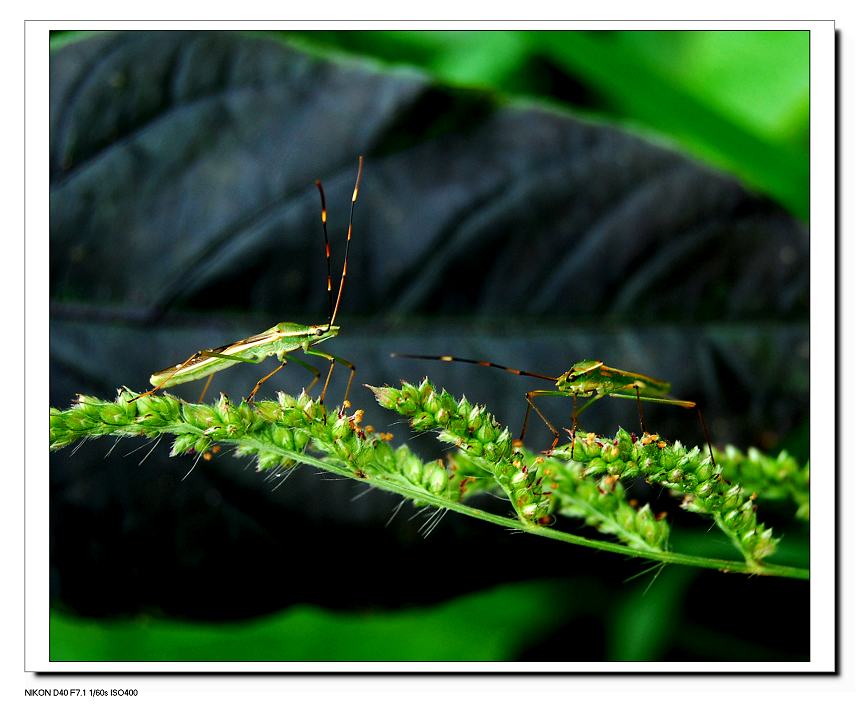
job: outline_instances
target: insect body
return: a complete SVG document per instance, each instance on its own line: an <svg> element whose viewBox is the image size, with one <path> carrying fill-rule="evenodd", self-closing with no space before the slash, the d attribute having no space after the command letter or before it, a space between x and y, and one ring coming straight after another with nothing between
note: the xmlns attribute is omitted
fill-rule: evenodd
<svg viewBox="0 0 860 713"><path fill-rule="evenodd" d="M271 356L275 356L282 365L259 381L249 397L250 401L265 380L276 373L289 361L293 361L315 373L314 384L319 376L318 370L288 353L301 349L309 355L324 356L312 350L311 346L336 336L340 328L336 325L321 325L307 326L295 323L283 322L266 331L215 349L198 351L184 362L157 372L150 377L150 383L159 389L169 384L176 385L213 376L215 372L228 368L239 362L256 364Z"/></svg>
<svg viewBox="0 0 860 713"><path fill-rule="evenodd" d="M607 366L602 361L592 360L583 360L575 364L555 381L557 389L563 395L591 397L590 401L578 409L580 413L592 403L605 396L611 396L619 398L636 398L641 401L645 400L682 406L689 408L696 407L694 402L671 399L667 396L671 387L670 383L641 374L625 371Z"/></svg>
<svg viewBox="0 0 860 713"><path fill-rule="evenodd" d="M150 377L150 384L161 387L168 382L174 385L197 380L218 371L232 366L236 360L257 364L273 354L280 361L288 357L286 353L300 349L307 352L312 345L337 336L340 328L334 324L328 329L326 325L306 326L294 323L282 322L268 330L225 346L210 350L202 350L184 363L157 372Z"/></svg>
<svg viewBox="0 0 860 713"><path fill-rule="evenodd" d="M341 328L334 323L340 305L347 273L349 248L352 235L352 223L362 175L363 157L360 156L355 184L352 196L343 267L337 298L332 295L331 252L327 232L327 215L324 191L320 182L316 182L320 195L322 207L321 211L327 267L327 289L329 297L329 321L325 324L309 326L290 322L282 322L267 330L221 347L198 351L182 362L154 373L149 379L154 388L139 396L149 395L169 385L175 385L208 377L200 398L202 400L215 373L239 363L256 364L273 355L281 364L258 381L247 398L250 402L264 382L273 376L289 362L295 362L315 375L308 390L319 380L320 370L290 353L300 350L308 355L327 359L330 365L321 396L324 400L335 363L340 363L351 370L343 401L347 403L348 394L355 374L355 366L346 360L314 348L317 344L337 336Z"/></svg>
<svg viewBox="0 0 860 713"><path fill-rule="evenodd" d="M555 449L560 437L559 431L540 410L533 400L537 397L564 397L573 399L571 435L576 432L578 418L580 414L598 400L606 396L636 400L639 408L640 428L645 431L641 401L673 405L696 410L714 463L709 434L702 415L695 402L669 398L670 383L641 374L613 368L598 360L585 360L577 362L560 376L556 377L510 368L491 362L448 356L435 356L391 354L395 357L435 360L447 362L462 362L501 369L513 374L555 382L555 390L542 389L529 391L525 395L528 404L519 439L524 440L530 413L533 408L555 437L549 450ZM577 407L578 398L589 399L582 405Z"/></svg>

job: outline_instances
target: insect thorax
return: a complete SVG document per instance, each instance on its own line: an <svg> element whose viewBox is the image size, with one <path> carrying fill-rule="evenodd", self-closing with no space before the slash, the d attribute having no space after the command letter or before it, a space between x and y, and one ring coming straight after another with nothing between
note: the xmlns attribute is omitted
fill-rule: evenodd
<svg viewBox="0 0 860 713"><path fill-rule="evenodd" d="M617 390L618 386L614 384L613 379L587 374L569 379L569 374L567 373L556 381L557 388L562 392L580 396L604 394Z"/></svg>
<svg viewBox="0 0 860 713"><path fill-rule="evenodd" d="M279 334L277 336L288 338L305 338L311 343L320 342L338 335L340 327L337 325L330 325L326 324L318 325L306 325L297 323L285 322L280 322L268 332Z"/></svg>

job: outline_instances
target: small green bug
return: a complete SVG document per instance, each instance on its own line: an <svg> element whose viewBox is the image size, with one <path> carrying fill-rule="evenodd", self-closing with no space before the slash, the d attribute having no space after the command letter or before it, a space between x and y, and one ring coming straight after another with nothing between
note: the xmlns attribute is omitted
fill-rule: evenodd
<svg viewBox="0 0 860 713"><path fill-rule="evenodd" d="M572 423L571 434L576 432L579 415L594 403L605 396L636 400L638 405L641 431L645 433L644 418L641 405L642 401L678 406L689 409L696 409L707 442L712 464L714 460L709 433L700 409L695 402L668 397L671 383L641 374L613 368L598 360L580 360L560 376L556 377L515 369L484 360L475 360L447 355L439 356L398 354L392 352L391 357L432 360L447 362L461 362L501 369L513 374L555 382L556 390L541 389L529 391L525 395L528 404L519 438L520 442L524 439L531 410L534 410L553 434L554 438L549 450L555 449L560 437L559 431L534 403L534 397L564 397L573 399ZM581 397L589 400L577 409L577 401Z"/></svg>
<svg viewBox="0 0 860 713"><path fill-rule="evenodd" d="M340 306L347 274L349 250L353 227L353 217L362 175L363 156L359 156L357 173L351 202L342 275L336 298L332 297L331 252L327 231L327 214L324 190L319 179L315 182L320 194L321 212L327 267L327 290L329 298L329 318L327 324L305 325L289 322L281 322L267 330L221 347L199 350L182 362L153 373L149 380L153 388L134 399L149 395L168 386L208 378L199 399L202 401L215 373L239 363L257 364L273 355L281 363L257 382L247 398L251 402L261 386L291 361L310 371L314 376L308 390L319 380L320 372L313 366L289 353L300 350L306 354L328 360L330 364L320 399L324 400L335 363L339 363L351 370L343 401L348 406L348 396L355 374L355 366L347 360L313 348L318 344L338 335L340 328L334 323Z"/></svg>

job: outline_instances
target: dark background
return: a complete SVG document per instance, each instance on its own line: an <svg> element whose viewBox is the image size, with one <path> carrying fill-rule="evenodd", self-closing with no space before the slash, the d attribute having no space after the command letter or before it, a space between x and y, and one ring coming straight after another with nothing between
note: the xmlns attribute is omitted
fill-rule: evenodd
<svg viewBox="0 0 860 713"><path fill-rule="evenodd" d="M487 406L516 432L524 411L523 392L541 383L478 367L392 360L388 352L450 353L555 375L584 357L673 381L673 394L702 404L716 442L808 457L809 280L808 189L788 140L738 126L733 146L762 148L734 153L743 182L642 129L617 128L623 115L610 90L601 94L593 65L628 66L630 35L648 34L678 52L678 33L527 33L531 51L493 86L475 87L438 71L438 47L421 72L334 53L333 45L415 60L402 45L417 33L322 33L283 37L227 33L144 32L57 36L51 49L51 406L66 407L77 392L110 398L121 384L142 391L150 374L202 348L228 343L284 320L315 323L326 320L325 268L315 177L326 184L335 264L339 270L357 154L367 156L338 338L325 346L359 367L352 404L367 411L366 421L403 439L411 435L360 386L429 376L437 384ZM409 504L385 527L398 499L300 469L278 488L229 453L208 462L168 458L169 444L151 445L110 439L51 455L52 658L380 659L469 658L470 641L490 642L472 657L544 660L656 659L717 660L805 660L809 645L809 584L674 568L630 580L649 565L505 531L451 514L425 539ZM674 549L731 554L715 532L660 494L671 515ZM785 510L769 505L759 515L786 539L775 561L804 563L807 533ZM691 444L702 441L696 420L683 410L650 405L645 418L650 429ZM597 433L638 425L634 404L600 402L584 418ZM212 389L239 399L272 365L232 368L216 376ZM306 372L287 368L265 385L262 396L303 388ZM668 113L701 109L702 99L676 88ZM772 153L790 167L773 181L757 170ZM430 435L408 442L427 458L442 452ZM551 438L536 419L526 443L543 449ZM564 63L565 37L594 60ZM563 425L570 405L549 401L548 414ZM754 33L781 53L786 33ZM699 157L709 151L683 135L676 140ZM194 401L202 382L170 390ZM682 80L665 74L655 101ZM476 504L506 513L504 504L489 498ZM346 380L340 372L330 392L338 399ZM332 642L319 652L306 642L328 637ZM451 33L450 47L462 50L462 33ZM715 109L715 126L734 125Z"/></svg>

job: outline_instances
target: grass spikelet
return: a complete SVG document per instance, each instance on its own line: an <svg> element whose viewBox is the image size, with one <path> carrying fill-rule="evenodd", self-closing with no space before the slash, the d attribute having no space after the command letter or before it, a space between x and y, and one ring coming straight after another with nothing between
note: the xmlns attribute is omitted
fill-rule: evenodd
<svg viewBox="0 0 860 713"><path fill-rule="evenodd" d="M745 455L733 448L717 454L717 468L697 449L668 443L654 433L637 440L621 428L612 437L577 432L573 443L541 456L515 446L510 433L485 408L436 389L427 379L416 385L405 383L400 387L369 387L381 405L407 418L415 431L434 431L440 441L457 447L447 460L423 461L405 445L393 446L390 435L363 424L364 411L338 414L303 392L297 397L280 393L275 401L233 403L223 395L213 404L189 404L165 393L133 399L137 394L122 389L113 402L81 395L69 410L50 409L50 448L55 451L82 440L105 436L157 438L166 434L174 437L171 456L190 454L207 459L222 446L230 446L236 456L254 458L259 471L283 471L303 463L401 495L418 506L454 511L498 525L586 547L665 562L764 575L808 578L808 570L766 563L778 543L771 530L758 520L756 498L791 500L798 505L798 515L808 517L808 471L784 453L774 459L752 450ZM743 560L724 560L671 551L669 517L630 500L626 485L636 478L676 494L682 507L712 519L743 555ZM508 498L514 519L479 510L464 502L474 495L489 492ZM576 518L609 538L580 535L565 531L559 518Z"/></svg>

